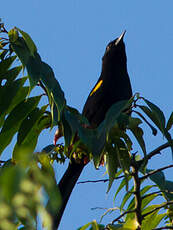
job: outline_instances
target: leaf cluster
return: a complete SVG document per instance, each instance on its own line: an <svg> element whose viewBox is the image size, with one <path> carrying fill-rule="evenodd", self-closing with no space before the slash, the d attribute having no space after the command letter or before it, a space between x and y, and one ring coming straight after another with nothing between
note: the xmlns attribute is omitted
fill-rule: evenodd
<svg viewBox="0 0 173 230"><path fill-rule="evenodd" d="M80 162L85 156L89 161L93 160L96 169L102 164L106 164L106 171L109 176L108 193L119 174L123 177L113 199L125 188L126 192L119 207L120 216L106 226L98 225L96 221L92 221L79 229L86 229L92 225L92 229L141 229L145 230L156 228L164 217L170 225L172 221L172 215L173 183L165 178L162 168L155 170L147 169L148 161L164 148L158 148L150 153L147 152L143 129L140 126L145 123L151 128L153 136L160 131L167 141L166 147L170 147L173 153L171 130L173 123L173 112L167 122L164 113L155 104L136 94L128 101L121 101L113 105L107 113L104 121L96 129L91 129L87 120L75 109L67 105L64 93L51 67L41 59L36 46L30 36L25 32L16 27L8 32L4 27L3 23L0 23L1 33L4 37L0 37L0 146L0 155L5 151L17 133L17 139L9 161L2 162L0 170L0 182L1 186L0 197L0 205L4 207L0 213L0 229L15 229L23 227L23 229L35 229L37 224L36 220L38 213L42 216L42 222L48 229L52 229L51 215L58 210L61 201L58 190L52 165L55 160L59 163L65 162L66 158L73 159ZM64 136L64 145L48 145L39 153L34 153L40 133L46 129L58 126L57 136ZM135 137L141 149L140 154L132 153L134 146L131 136ZM44 91L41 95L31 96L33 89L38 86ZM157 200L158 196L162 196L164 201L160 204L153 205L153 201ZM46 195L49 199L50 208L45 208ZM145 182L148 178L152 181L153 185L146 185ZM43 103L43 96L47 96L48 104ZM18 65L17 58L21 61L21 65ZM159 213L165 207L165 212Z"/></svg>

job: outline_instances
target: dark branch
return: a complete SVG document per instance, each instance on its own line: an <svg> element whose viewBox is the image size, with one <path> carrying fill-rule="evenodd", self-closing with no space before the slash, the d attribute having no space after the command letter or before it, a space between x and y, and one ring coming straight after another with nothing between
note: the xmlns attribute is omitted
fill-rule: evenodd
<svg viewBox="0 0 173 230"><path fill-rule="evenodd" d="M142 216L141 205L142 207L142 200L140 191L141 189L141 181L138 174L139 172L139 170L135 160L135 155L133 160L132 158L132 169L134 184L134 188L135 204L135 213L138 224L138 228L136 229L141 229L142 221L143 217Z"/></svg>
<svg viewBox="0 0 173 230"><path fill-rule="evenodd" d="M167 166L157 169L158 170L153 170L153 171L140 178L140 180L143 180L154 174L166 169L173 167L173 164Z"/></svg>
<svg viewBox="0 0 173 230"><path fill-rule="evenodd" d="M169 229L173 229L173 226L166 226L162 227L153 229L151 230L160 230Z"/></svg>
<svg viewBox="0 0 173 230"><path fill-rule="evenodd" d="M112 225L113 224L127 214L131 213L136 212L136 209L132 210L129 210L125 212L118 217L112 221Z"/></svg>
<svg viewBox="0 0 173 230"><path fill-rule="evenodd" d="M149 160L150 159L155 155L159 154L160 152L161 151L171 146L171 143L173 144L173 140L172 139L170 144L170 142L168 142L160 146L152 151L147 155L147 159Z"/></svg>
<svg viewBox="0 0 173 230"><path fill-rule="evenodd" d="M109 179L103 179L99 180L93 180L81 181L76 184L79 184L92 183L104 182L104 183L109 181ZM126 177L124 175L122 176L116 177L115 180L120 179Z"/></svg>
<svg viewBox="0 0 173 230"><path fill-rule="evenodd" d="M144 218L154 212L160 209L168 206L169 205L173 204L173 201L170 201L166 202L163 204L155 208L149 212L144 214L143 217Z"/></svg>

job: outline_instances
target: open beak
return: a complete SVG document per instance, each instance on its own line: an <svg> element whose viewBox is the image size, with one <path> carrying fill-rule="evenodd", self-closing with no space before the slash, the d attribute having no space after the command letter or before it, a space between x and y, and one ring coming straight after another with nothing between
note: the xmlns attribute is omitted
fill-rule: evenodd
<svg viewBox="0 0 173 230"><path fill-rule="evenodd" d="M123 41L123 38L126 32L126 29L119 37L115 42L115 45L119 45L118 44L122 39Z"/></svg>

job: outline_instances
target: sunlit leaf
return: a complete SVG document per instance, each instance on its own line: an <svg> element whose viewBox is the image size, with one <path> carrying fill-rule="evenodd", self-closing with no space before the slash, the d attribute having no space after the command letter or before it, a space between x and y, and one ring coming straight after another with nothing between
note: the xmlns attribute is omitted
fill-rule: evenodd
<svg viewBox="0 0 173 230"><path fill-rule="evenodd" d="M114 203L115 201L115 200L119 192L125 187L127 182L125 177L121 182L114 196ZM128 178L128 181L130 181L132 177L130 175Z"/></svg>

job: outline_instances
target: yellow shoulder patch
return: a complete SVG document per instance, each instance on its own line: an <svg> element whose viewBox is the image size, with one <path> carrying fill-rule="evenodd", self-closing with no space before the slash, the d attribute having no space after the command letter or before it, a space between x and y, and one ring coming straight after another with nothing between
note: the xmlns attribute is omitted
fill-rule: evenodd
<svg viewBox="0 0 173 230"><path fill-rule="evenodd" d="M101 86L103 82L103 80L100 80L94 88L90 94L91 97Z"/></svg>

